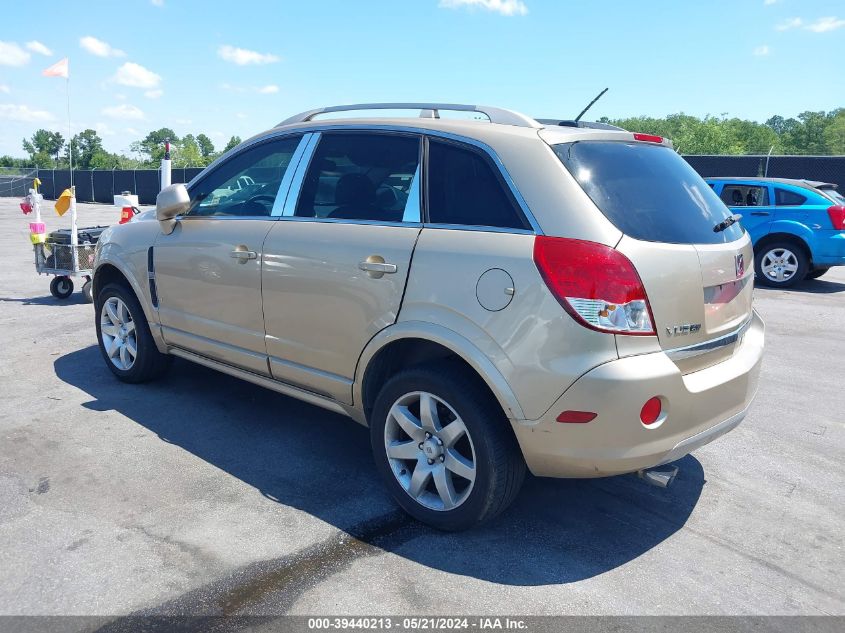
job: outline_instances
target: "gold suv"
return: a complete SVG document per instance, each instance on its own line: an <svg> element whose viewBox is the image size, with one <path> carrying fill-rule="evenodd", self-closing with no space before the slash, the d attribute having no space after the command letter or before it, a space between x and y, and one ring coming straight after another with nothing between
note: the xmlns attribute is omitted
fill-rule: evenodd
<svg viewBox="0 0 845 633"><path fill-rule="evenodd" d="M230 150L187 185L172 185L159 193L156 210L105 231L98 243L93 287L98 341L107 366L123 382L142 382L163 374L174 355L346 415L369 427L376 466L395 499L411 515L441 529L465 529L497 515L516 497L527 468L537 476L596 477L639 471L649 481L666 485L677 470L664 466L740 424L755 394L763 349L764 325L752 308L753 256L749 237L713 191L663 139L594 123L543 122L500 108L446 104L367 104L326 108L300 114ZM420 117L327 118L345 110L419 109ZM440 112L457 111L462 118L440 118Z"/></svg>

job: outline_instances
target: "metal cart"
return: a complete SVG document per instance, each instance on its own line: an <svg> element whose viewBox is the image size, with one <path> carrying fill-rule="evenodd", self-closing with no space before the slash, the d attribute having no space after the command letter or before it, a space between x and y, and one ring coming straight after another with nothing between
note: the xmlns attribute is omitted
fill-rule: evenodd
<svg viewBox="0 0 845 633"><path fill-rule="evenodd" d="M85 280L81 288L83 296L88 303L93 301L91 281L95 254L95 244L91 242L74 245L48 241L34 245L36 271L40 274L55 275L50 284L51 295L59 299L67 299L74 291L73 277L81 277Z"/></svg>

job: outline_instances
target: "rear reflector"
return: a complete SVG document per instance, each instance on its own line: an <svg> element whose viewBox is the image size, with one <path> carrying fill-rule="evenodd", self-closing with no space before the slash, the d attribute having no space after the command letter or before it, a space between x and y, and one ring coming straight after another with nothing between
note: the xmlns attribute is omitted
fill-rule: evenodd
<svg viewBox="0 0 845 633"><path fill-rule="evenodd" d="M534 247L534 261L548 288L566 311L578 322L585 327L602 332L635 335L655 335L654 322L643 284L634 266L622 253L602 244L559 237L536 236Z"/></svg>
<svg viewBox="0 0 845 633"><path fill-rule="evenodd" d="M564 423L588 423L597 417L597 414L592 412L578 411L564 411L556 418L557 422Z"/></svg>
<svg viewBox="0 0 845 633"><path fill-rule="evenodd" d="M845 230L845 205L836 205L828 208L827 212L835 229L840 230Z"/></svg>
<svg viewBox="0 0 845 633"><path fill-rule="evenodd" d="M634 133L634 139L638 141L642 141L662 144L664 139L660 136L656 135L637 133Z"/></svg>
<svg viewBox="0 0 845 633"><path fill-rule="evenodd" d="M640 417L643 424L647 426L654 424L660 416L662 408L660 397L654 397L645 402L641 410Z"/></svg>

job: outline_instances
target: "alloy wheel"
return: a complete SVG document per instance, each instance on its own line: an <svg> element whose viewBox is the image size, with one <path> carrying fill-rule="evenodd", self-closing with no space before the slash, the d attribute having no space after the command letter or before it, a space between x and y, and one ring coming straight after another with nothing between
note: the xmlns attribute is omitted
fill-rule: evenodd
<svg viewBox="0 0 845 633"><path fill-rule="evenodd" d="M466 425L454 409L442 399L428 392L416 391L401 396L390 408L384 430L385 449L392 472L405 492L421 505L432 510L447 511L460 506L470 495L476 478L477 468L476 453Z"/></svg>
<svg viewBox="0 0 845 633"><path fill-rule="evenodd" d="M103 304L100 314L100 330L103 347L110 361L119 369L125 371L131 369L135 362L137 355L137 340L135 323L127 306L119 297L111 296Z"/></svg>
<svg viewBox="0 0 845 633"><path fill-rule="evenodd" d="M769 250L764 254L761 260L760 268L763 274L769 281L777 283L783 283L789 281L797 272L799 265L798 259L795 253L786 248L780 247Z"/></svg>

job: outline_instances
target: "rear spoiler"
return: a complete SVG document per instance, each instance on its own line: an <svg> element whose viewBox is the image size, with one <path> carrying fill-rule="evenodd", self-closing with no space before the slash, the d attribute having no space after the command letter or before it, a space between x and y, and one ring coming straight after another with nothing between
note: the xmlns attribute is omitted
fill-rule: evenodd
<svg viewBox="0 0 845 633"><path fill-rule="evenodd" d="M547 126L557 126L583 128L619 131L627 131L620 127L601 122L580 121L570 120L546 119L535 119L537 122Z"/></svg>

